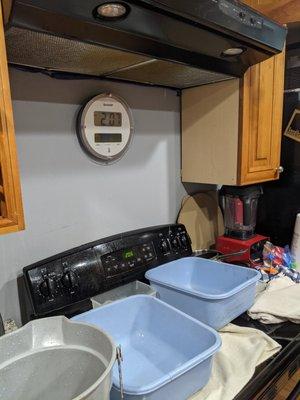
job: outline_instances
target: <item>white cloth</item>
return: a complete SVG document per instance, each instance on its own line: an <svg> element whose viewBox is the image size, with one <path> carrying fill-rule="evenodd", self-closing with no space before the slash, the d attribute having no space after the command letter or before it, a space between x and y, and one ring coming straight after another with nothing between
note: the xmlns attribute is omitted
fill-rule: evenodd
<svg viewBox="0 0 300 400"><path fill-rule="evenodd" d="M279 278L271 280L266 286L265 290L259 292L256 298L253 306L249 309L248 314L252 319L256 319L265 324L278 323L290 320L295 323L300 323L300 284L293 282L289 277L281 276Z"/></svg>
<svg viewBox="0 0 300 400"><path fill-rule="evenodd" d="M200 391L189 398L189 400L233 400L236 395L240 392L253 375L256 367L270 357L279 351L281 347L279 344L262 332L256 329L241 327L231 324L229 324L219 331L222 341L222 347L216 354L213 360L212 373L208 384Z"/></svg>

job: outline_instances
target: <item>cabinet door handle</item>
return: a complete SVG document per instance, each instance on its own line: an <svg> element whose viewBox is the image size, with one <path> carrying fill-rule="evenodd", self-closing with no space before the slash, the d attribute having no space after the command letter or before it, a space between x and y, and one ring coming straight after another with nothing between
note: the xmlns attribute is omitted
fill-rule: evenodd
<svg viewBox="0 0 300 400"><path fill-rule="evenodd" d="M280 175L284 170L285 169L281 166L280 166L276 168L276 170Z"/></svg>

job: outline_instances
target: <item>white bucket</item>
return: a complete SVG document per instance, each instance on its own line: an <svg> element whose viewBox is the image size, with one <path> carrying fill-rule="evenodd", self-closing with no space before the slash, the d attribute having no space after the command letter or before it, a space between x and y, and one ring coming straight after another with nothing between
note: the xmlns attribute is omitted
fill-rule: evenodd
<svg viewBox="0 0 300 400"><path fill-rule="evenodd" d="M112 384L112 370L116 357L116 347L108 335L96 327L86 324L70 321L66 317L59 316L55 317L34 320L20 329L0 338L0 400L51 400L55 399L64 400L108 400Z"/></svg>

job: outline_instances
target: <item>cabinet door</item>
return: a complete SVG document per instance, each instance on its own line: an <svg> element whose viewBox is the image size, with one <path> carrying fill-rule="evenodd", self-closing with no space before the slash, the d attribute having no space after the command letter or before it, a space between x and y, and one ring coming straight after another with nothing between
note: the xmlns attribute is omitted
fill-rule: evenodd
<svg viewBox="0 0 300 400"><path fill-rule="evenodd" d="M261 182L278 179L279 175L280 152L282 132L283 97L284 83L284 52L283 52L259 64L253 66L249 68L241 82L240 95L240 130L239 151L240 163L238 183L242 185Z"/></svg>
<svg viewBox="0 0 300 400"><path fill-rule="evenodd" d="M0 234L16 231L24 229L24 223L20 185L17 158L12 108L8 72L5 44L3 25L2 21L1 4L0 7Z"/></svg>

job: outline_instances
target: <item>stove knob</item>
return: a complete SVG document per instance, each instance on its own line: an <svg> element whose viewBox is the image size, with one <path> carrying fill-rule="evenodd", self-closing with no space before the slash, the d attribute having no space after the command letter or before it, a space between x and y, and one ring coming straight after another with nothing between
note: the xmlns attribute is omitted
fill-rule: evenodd
<svg viewBox="0 0 300 400"><path fill-rule="evenodd" d="M180 245L179 241L177 237L175 237L171 239L171 245L173 249L177 249Z"/></svg>
<svg viewBox="0 0 300 400"><path fill-rule="evenodd" d="M56 288L56 284L55 280L49 277L46 277L39 287L41 293L45 296L52 296L55 292Z"/></svg>
<svg viewBox="0 0 300 400"><path fill-rule="evenodd" d="M167 253L169 250L169 245L167 241L168 240L163 239L160 243L160 248L163 253Z"/></svg>
<svg viewBox="0 0 300 400"><path fill-rule="evenodd" d="M75 274L71 271L69 271L65 273L62 278L62 284L67 288L71 288L75 286L77 282L77 280Z"/></svg>
<svg viewBox="0 0 300 400"><path fill-rule="evenodd" d="M184 248L187 247L188 241L187 237L184 233L184 235L181 235L180 240L181 243Z"/></svg>

